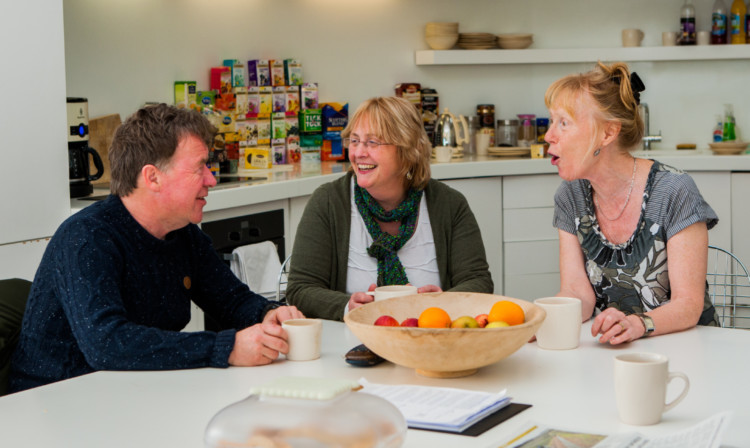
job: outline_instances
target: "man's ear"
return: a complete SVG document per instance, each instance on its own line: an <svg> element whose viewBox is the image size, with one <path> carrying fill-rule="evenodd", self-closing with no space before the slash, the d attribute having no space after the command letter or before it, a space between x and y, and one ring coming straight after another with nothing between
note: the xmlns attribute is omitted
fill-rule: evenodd
<svg viewBox="0 0 750 448"><path fill-rule="evenodd" d="M160 191L161 187L161 178L162 172L155 166L150 164L146 164L142 169L140 174L140 178L145 188L151 191L156 192Z"/></svg>

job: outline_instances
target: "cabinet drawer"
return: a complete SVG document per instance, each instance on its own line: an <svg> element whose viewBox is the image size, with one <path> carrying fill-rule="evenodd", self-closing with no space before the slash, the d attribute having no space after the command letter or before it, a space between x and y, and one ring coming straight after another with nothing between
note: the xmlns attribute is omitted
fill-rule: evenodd
<svg viewBox="0 0 750 448"><path fill-rule="evenodd" d="M543 175L507 176L503 178L503 209L523 208L554 207L554 195L556 190L563 180L556 174L546 174Z"/></svg>
<svg viewBox="0 0 750 448"><path fill-rule="evenodd" d="M531 301L543 297L548 297L553 296L559 292L560 286L560 277L559 273L546 273L546 274L506 275L504 283L505 286L504 295L510 297Z"/></svg>
<svg viewBox="0 0 750 448"><path fill-rule="evenodd" d="M506 279L509 275L516 275L544 273L559 273L559 244L557 240L547 240L545 241L509 242L504 244L504 263L505 269L504 271Z"/></svg>
<svg viewBox="0 0 750 448"><path fill-rule="evenodd" d="M542 208L510 209L503 211L504 221L504 242L558 239L558 230L552 226L554 207L544 207Z"/></svg>

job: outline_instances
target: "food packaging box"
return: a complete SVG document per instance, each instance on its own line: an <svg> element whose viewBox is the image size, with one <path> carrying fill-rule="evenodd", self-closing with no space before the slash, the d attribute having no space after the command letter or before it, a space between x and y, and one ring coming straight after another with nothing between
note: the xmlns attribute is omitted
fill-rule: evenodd
<svg viewBox="0 0 750 448"><path fill-rule="evenodd" d="M257 125L258 135L257 146L271 146L271 121L270 117L263 118L262 116L257 119Z"/></svg>
<svg viewBox="0 0 750 448"><path fill-rule="evenodd" d="M302 66L300 62L294 59L285 59L284 62L284 69L285 81L287 86L298 86L302 85L303 81L302 70Z"/></svg>
<svg viewBox="0 0 750 448"><path fill-rule="evenodd" d="M223 134L235 132L236 128L235 127L235 122L234 115L233 111L220 111L221 118L220 116L220 122L218 128L218 132Z"/></svg>
<svg viewBox="0 0 750 448"><path fill-rule="evenodd" d="M234 112L236 107L236 95L231 92L227 93L219 93L215 98L215 110L220 111L229 111Z"/></svg>
<svg viewBox="0 0 750 448"><path fill-rule="evenodd" d="M215 102L216 92L212 90L202 91L197 92L196 98L196 102L200 110L209 109L211 110L215 108Z"/></svg>
<svg viewBox="0 0 750 448"><path fill-rule="evenodd" d="M329 135L324 134L321 147L321 161L336 161L344 159L343 145L341 136ZM339 133L330 133L334 135Z"/></svg>
<svg viewBox="0 0 750 448"><path fill-rule="evenodd" d="M257 119L251 118L241 121L237 121L235 126L238 137L239 146L240 148L257 146Z"/></svg>
<svg viewBox="0 0 750 448"><path fill-rule="evenodd" d="M225 59L222 64L226 67L230 67L231 71L231 81L232 87L243 87L247 85L246 77L247 69L243 63L236 59Z"/></svg>
<svg viewBox="0 0 750 448"><path fill-rule="evenodd" d="M270 146L261 146L253 148L246 148L244 156L244 169L269 169L272 167L271 156L271 150Z"/></svg>
<svg viewBox="0 0 750 448"><path fill-rule="evenodd" d="M259 105L258 118L267 118L271 116L273 109L273 92L272 87L264 87L259 87Z"/></svg>
<svg viewBox="0 0 750 448"><path fill-rule="evenodd" d="M535 143L531 145L530 150L531 154L531 158L545 158L547 155L547 146L544 144L539 143Z"/></svg>
<svg viewBox="0 0 750 448"><path fill-rule="evenodd" d="M249 109L248 106L248 95L247 88L243 87L234 87L235 99L235 112L237 120L244 119L247 117Z"/></svg>
<svg viewBox="0 0 750 448"><path fill-rule="evenodd" d="M318 88L317 83L303 83L300 89L301 105L301 110L312 109L319 109L318 98Z"/></svg>
<svg viewBox="0 0 750 448"><path fill-rule="evenodd" d="M286 99L286 103L285 112L287 116L298 116L300 109L300 95L298 86L287 86L285 91Z"/></svg>
<svg viewBox="0 0 750 448"><path fill-rule="evenodd" d="M271 74L271 86L285 86L284 60L270 60L269 62Z"/></svg>
<svg viewBox="0 0 750 448"><path fill-rule="evenodd" d="M271 148L272 152L272 164L274 165L287 164L286 143L286 138L282 139L273 139Z"/></svg>
<svg viewBox="0 0 750 448"><path fill-rule="evenodd" d="M429 141L434 141L435 131L440 112L439 105L439 97L437 92L435 89L425 88L421 90L422 104L422 117L425 131L426 131Z"/></svg>
<svg viewBox="0 0 750 448"><path fill-rule="evenodd" d="M179 108L197 109L197 87L195 81L174 81L174 104Z"/></svg>
<svg viewBox="0 0 750 448"><path fill-rule="evenodd" d="M286 109L286 86L277 86L272 88L273 94L272 92L273 112L274 114L279 113L285 113Z"/></svg>
<svg viewBox="0 0 750 448"><path fill-rule="evenodd" d="M320 156L322 141L322 134L302 134L300 137L300 161L302 172L314 172L320 170Z"/></svg>
<svg viewBox="0 0 750 448"><path fill-rule="evenodd" d="M412 102L421 112L421 106L422 102L421 95L421 85L418 83L400 83L395 86L395 90L396 96L402 97Z"/></svg>
<svg viewBox="0 0 750 448"><path fill-rule="evenodd" d="M338 103L328 102L326 103L321 103L321 127L323 133L332 132L342 132L348 123L348 103L344 104Z"/></svg>
<svg viewBox="0 0 750 448"><path fill-rule="evenodd" d="M299 128L301 134L310 133L318 133L322 132L321 115L321 109L307 109L305 110L301 110L299 116Z"/></svg>
<svg viewBox="0 0 750 448"><path fill-rule="evenodd" d="M287 163L298 163L300 160L300 140L299 123L297 117L289 117L287 116L285 121L286 123L286 139Z"/></svg>
<svg viewBox="0 0 750 448"><path fill-rule="evenodd" d="M248 99L247 97L247 118L255 118L259 116L260 110L260 87L249 87L247 90Z"/></svg>
<svg viewBox="0 0 750 448"><path fill-rule="evenodd" d="M272 117L272 133L271 138L275 140L282 139L282 140L286 138L286 118L284 113L275 113Z"/></svg>
<svg viewBox="0 0 750 448"><path fill-rule="evenodd" d="M248 63L248 86L271 86L270 69L268 60L250 60Z"/></svg>
<svg viewBox="0 0 750 448"><path fill-rule="evenodd" d="M210 89L216 91L220 93L228 93L232 91L231 76L231 67L212 67L210 70Z"/></svg>

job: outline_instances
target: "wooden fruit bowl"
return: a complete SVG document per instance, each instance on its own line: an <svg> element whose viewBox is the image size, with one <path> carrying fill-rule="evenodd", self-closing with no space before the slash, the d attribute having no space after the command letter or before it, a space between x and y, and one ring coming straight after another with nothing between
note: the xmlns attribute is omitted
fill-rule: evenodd
<svg viewBox="0 0 750 448"><path fill-rule="evenodd" d="M424 376L446 378L466 376L473 374L481 367L492 364L512 354L528 342L542 323L546 315L544 310L528 301L490 294L455 292L409 295L369 303L346 314L344 320L355 336L371 350L385 359L402 366L416 369L417 373ZM380 315L391 315L400 322L409 317L418 317L427 307L436 306L442 308L454 319L464 315L474 316L489 312L493 304L501 300L508 300L521 305L525 314L525 323L515 326L495 328L444 328L389 327L372 325Z"/></svg>

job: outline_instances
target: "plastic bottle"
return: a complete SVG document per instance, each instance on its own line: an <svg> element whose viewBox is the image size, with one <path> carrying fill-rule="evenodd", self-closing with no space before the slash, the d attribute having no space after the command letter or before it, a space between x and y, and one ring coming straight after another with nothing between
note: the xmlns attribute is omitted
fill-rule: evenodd
<svg viewBox="0 0 750 448"><path fill-rule="evenodd" d="M723 124L721 115L716 115L716 121L717 123L714 129L713 134L713 142L722 142L723 140Z"/></svg>
<svg viewBox="0 0 750 448"><path fill-rule="evenodd" d="M727 9L723 0L716 0L713 6L712 17L711 44L727 44Z"/></svg>
<svg viewBox="0 0 750 448"><path fill-rule="evenodd" d="M725 104L725 117L723 125L722 141L736 141L735 124L735 120L733 112L733 106L730 104Z"/></svg>
<svg viewBox="0 0 750 448"><path fill-rule="evenodd" d="M743 0L734 0L730 10L730 25L729 29L730 33L730 44L746 44L746 20L747 8Z"/></svg>
<svg viewBox="0 0 750 448"><path fill-rule="evenodd" d="M681 35L679 39L680 45L696 45L695 9L691 1L693 0L685 0L685 3L682 7L680 13L680 25Z"/></svg>

